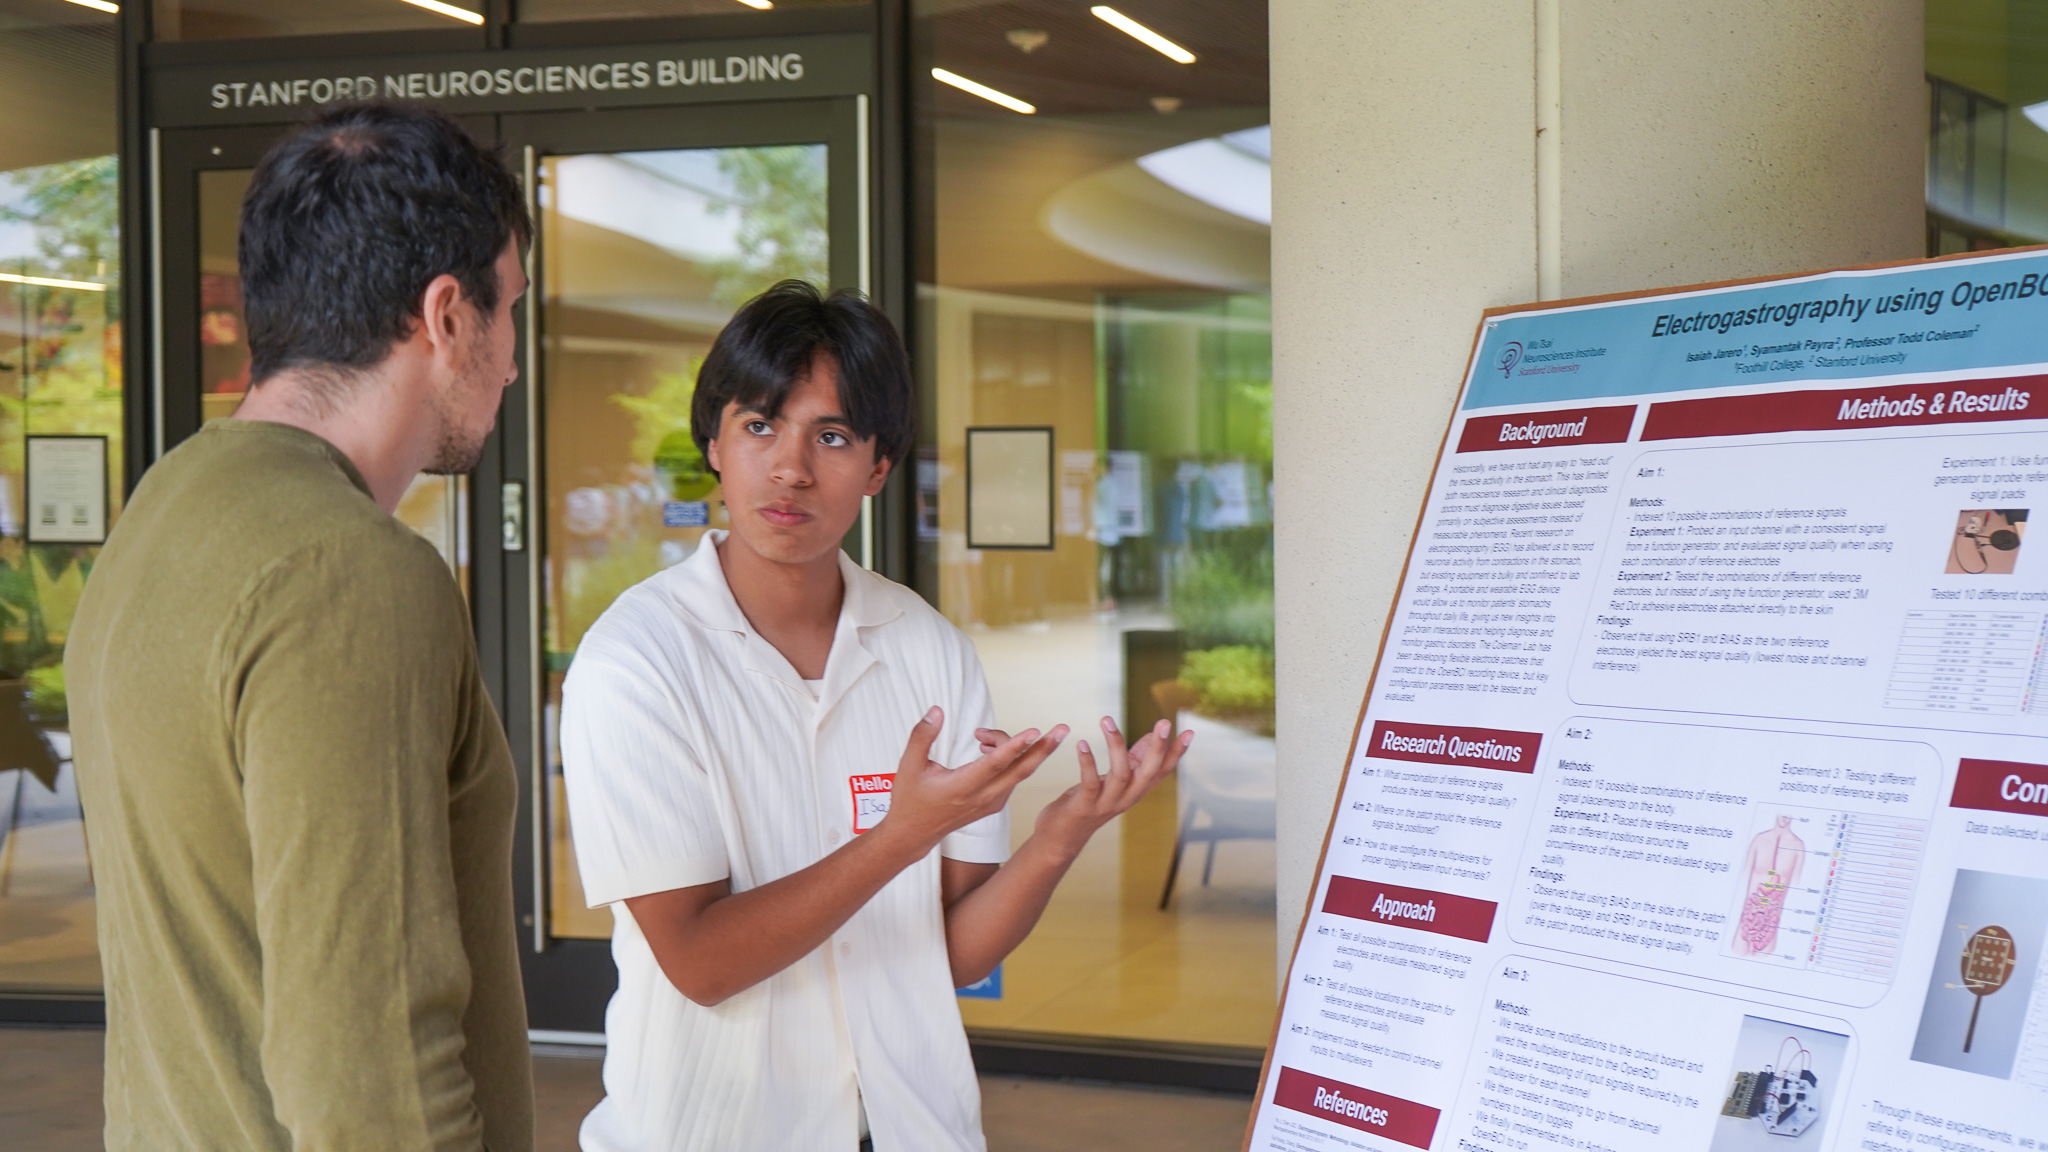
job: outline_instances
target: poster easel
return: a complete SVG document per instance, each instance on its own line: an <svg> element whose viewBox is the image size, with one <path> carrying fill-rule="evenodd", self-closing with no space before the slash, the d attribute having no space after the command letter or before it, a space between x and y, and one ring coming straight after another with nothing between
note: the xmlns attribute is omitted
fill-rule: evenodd
<svg viewBox="0 0 2048 1152"><path fill-rule="evenodd" d="M1406 1148L1493 1152L1661 1152L1666 1149L1905 1152L1971 1124L2011 1147L2034 1147L2048 1081L2048 995L2032 979L2048 937L2048 561L2026 547L2029 512L2048 492L2048 252L2028 249L1487 310L1480 324L1358 720L1260 1083L1247 1149ZM1983 919L2011 937L2017 961L1991 994L1958 978ZM1989 1048L1983 1021L1964 1038L1986 995L2008 996Z"/></svg>

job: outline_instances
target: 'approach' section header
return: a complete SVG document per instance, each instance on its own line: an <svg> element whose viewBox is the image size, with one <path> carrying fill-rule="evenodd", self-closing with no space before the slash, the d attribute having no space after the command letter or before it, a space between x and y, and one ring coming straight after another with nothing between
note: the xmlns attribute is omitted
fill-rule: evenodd
<svg viewBox="0 0 2048 1152"><path fill-rule="evenodd" d="M1496 902L1332 874L1322 907L1325 912L1371 923L1388 924L1480 943L1488 941L1498 906Z"/></svg>

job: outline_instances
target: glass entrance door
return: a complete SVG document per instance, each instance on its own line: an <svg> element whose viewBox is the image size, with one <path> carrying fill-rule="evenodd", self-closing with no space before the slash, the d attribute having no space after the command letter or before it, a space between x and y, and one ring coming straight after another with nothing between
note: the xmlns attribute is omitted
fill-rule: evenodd
<svg viewBox="0 0 2048 1152"><path fill-rule="evenodd" d="M784 277L829 283L826 145L791 144L550 156L538 161L539 231L543 247L539 363L544 524L541 597L547 717L557 715L562 677L588 625L625 589L688 556L709 529L727 520L717 482L690 437L690 405L697 371L714 337L737 305ZM609 938L611 912L585 907L569 837L560 763L551 723L546 751L550 930L556 937Z"/></svg>
<svg viewBox="0 0 2048 1152"><path fill-rule="evenodd" d="M154 422L155 453L165 452L210 420L233 416L249 387L249 357L238 254L239 211L256 162L281 132L275 127L165 132L161 150L161 225L165 233L164 280L173 289L162 296L162 369ZM399 505L398 517L433 544L467 592L471 590L468 477L422 475L416 478ZM472 118L467 127L486 140L496 129L490 118Z"/></svg>
<svg viewBox="0 0 2048 1152"><path fill-rule="evenodd" d="M536 1027L595 1032L602 1001L587 990L610 987L610 910L586 907L574 858L557 737L561 686L584 632L622 591L687 557L726 518L716 482L690 438L689 409L698 367L716 335L739 305L781 279L802 278L825 288L861 287L862 204L857 101L842 100L669 112L557 114L504 118L504 136L529 171L537 229L528 336L531 434L519 441L505 423L507 482L530 484L531 530L525 553L532 642L530 747L534 756L533 917L529 969L580 994L536 1004ZM848 545L857 558L864 552L864 525Z"/></svg>
<svg viewBox="0 0 2048 1152"><path fill-rule="evenodd" d="M524 784L518 868L531 1026L541 1031L597 1033L615 979L609 953L610 913L584 907L564 805L555 730L561 683L584 631L621 591L684 558L724 518L716 484L689 441L688 408L698 363L736 306L782 278L804 278L824 288L867 288L864 98L674 108L466 117L464 126L522 170L536 224L529 292L521 319L522 366L478 470L467 478L420 477L398 513L441 550L469 594L483 668L511 739ZM239 208L253 168L281 127L168 130L159 134L158 219L165 242L157 317L162 360L152 428L157 453L174 447L207 420L231 415L248 389L248 355L236 247ZM847 543L856 559L868 559L870 528L864 521Z"/></svg>

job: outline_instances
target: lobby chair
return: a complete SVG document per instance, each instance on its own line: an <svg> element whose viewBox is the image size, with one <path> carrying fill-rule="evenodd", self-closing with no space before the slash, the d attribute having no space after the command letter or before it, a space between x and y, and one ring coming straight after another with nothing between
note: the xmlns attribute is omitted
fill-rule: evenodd
<svg viewBox="0 0 2048 1152"><path fill-rule="evenodd" d="M1164 911L1170 904L1188 844L1206 844L1201 886L1210 885L1217 845L1226 840L1274 840L1277 834L1275 765L1269 754L1231 755L1234 749L1220 744L1240 731L1219 723L1200 725L1208 739L1199 737L1176 771L1182 813L1179 830L1158 908ZM1190 701L1178 696L1190 690L1176 681L1154 685L1154 694L1165 714L1178 718ZM1264 739L1245 732L1242 739L1264 743Z"/></svg>

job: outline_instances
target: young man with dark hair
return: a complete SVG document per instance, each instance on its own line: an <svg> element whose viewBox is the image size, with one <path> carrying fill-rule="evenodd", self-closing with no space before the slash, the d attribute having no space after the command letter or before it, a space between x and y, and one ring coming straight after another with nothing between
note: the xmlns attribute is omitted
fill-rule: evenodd
<svg viewBox="0 0 2048 1152"><path fill-rule="evenodd" d="M1086 840L1174 767L1189 741L1160 727L1127 750L1112 720L1102 719L1104 774L1082 740L1080 781L1040 813L1032 836L1010 855L1006 800L1068 734L996 731L982 669L968 640L915 594L851 563L838 545L912 444L914 401L906 354L887 318L858 296L788 281L744 306L719 335L698 376L692 433L721 481L731 530L710 533L691 558L627 591L586 633L565 683L562 745L577 858L590 904L613 906L620 984L607 1013L606 1097L583 1123L585 1152L809 1152L867 1145L889 1152L966 1152L982 1148L978 1091L953 989L981 980L1025 937Z"/></svg>
<svg viewBox="0 0 2048 1152"><path fill-rule="evenodd" d="M440 113L372 102L329 109L275 147L256 169L242 211L239 252L252 356L251 391L233 419L212 421L143 476L87 583L66 653L75 749L94 867L107 1001L106 1147L118 1150L532 1149L532 1086L512 904L511 851L517 788L507 742L481 681L464 598L435 550L391 515L414 475L474 467L514 369L513 303L526 288L520 253L531 232L518 186L503 164Z"/></svg>

